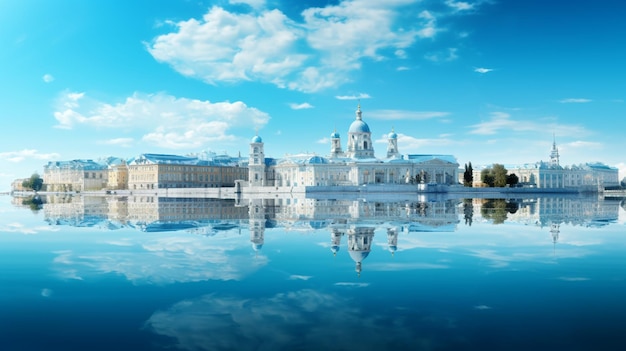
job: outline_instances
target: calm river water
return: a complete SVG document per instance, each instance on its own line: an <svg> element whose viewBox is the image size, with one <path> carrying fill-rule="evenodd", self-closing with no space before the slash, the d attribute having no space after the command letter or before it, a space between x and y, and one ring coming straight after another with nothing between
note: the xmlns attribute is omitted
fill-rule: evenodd
<svg viewBox="0 0 626 351"><path fill-rule="evenodd" d="M397 194L386 198L346 198L339 196L313 199L285 197L240 200L180 199L135 196L123 197L43 196L36 198L0 196L0 350L490 350L623 350L626 344L626 220L624 200L574 196L513 199L457 199Z"/></svg>

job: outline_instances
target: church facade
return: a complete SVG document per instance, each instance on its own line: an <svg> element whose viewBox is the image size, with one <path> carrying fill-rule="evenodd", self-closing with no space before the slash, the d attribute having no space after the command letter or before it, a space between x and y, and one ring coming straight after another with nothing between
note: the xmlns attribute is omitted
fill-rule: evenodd
<svg viewBox="0 0 626 351"><path fill-rule="evenodd" d="M340 134L335 131L330 134L330 152L328 156L320 156L312 154L290 155L280 159L266 158L264 152L264 143L261 137L257 135L251 140L248 166L249 174L249 186L260 187L287 187L291 188L306 187L357 186L371 184L399 184L422 183L457 184L459 166L454 156L450 155L424 154L403 156L398 149L398 136L393 130L388 134L386 154L384 158L376 158L370 128L362 117L362 112L359 105L356 111L356 117L348 129L346 147L344 151Z"/></svg>

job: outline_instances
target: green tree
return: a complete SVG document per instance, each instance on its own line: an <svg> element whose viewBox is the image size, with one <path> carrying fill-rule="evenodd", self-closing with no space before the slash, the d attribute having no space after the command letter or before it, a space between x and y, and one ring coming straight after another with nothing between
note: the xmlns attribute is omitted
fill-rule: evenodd
<svg viewBox="0 0 626 351"><path fill-rule="evenodd" d="M470 164L465 164L465 169L463 177L464 181L464 186L468 187L472 187L473 185L473 170L471 162L468 163Z"/></svg>
<svg viewBox="0 0 626 351"><path fill-rule="evenodd" d="M485 184L490 187L504 187L507 183L507 170L503 165L499 164L493 164L492 168L487 168L481 171L481 181Z"/></svg>
<svg viewBox="0 0 626 351"><path fill-rule="evenodd" d="M507 183L507 170L503 165L499 164L494 164L493 167L494 187L505 187Z"/></svg>
<svg viewBox="0 0 626 351"><path fill-rule="evenodd" d="M493 187L494 185L494 178L491 169L487 168L481 171L481 181L489 187Z"/></svg>
<svg viewBox="0 0 626 351"><path fill-rule="evenodd" d="M27 189L30 189L36 192L41 190L43 187L43 179L36 173L34 173L31 177L23 181L22 186Z"/></svg>
<svg viewBox="0 0 626 351"><path fill-rule="evenodd" d="M519 177L515 174L513 173L509 175L508 174L506 183L510 186L514 186L519 183Z"/></svg>

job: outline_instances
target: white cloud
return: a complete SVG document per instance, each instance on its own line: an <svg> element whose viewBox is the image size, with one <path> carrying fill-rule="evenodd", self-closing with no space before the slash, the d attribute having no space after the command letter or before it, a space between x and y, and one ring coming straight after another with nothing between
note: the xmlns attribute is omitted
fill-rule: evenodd
<svg viewBox="0 0 626 351"><path fill-rule="evenodd" d="M458 11L466 11L474 9L474 4L471 4L467 2L460 1L446 0L446 5Z"/></svg>
<svg viewBox="0 0 626 351"><path fill-rule="evenodd" d="M42 80L46 83L50 83L54 81L54 77L50 74L45 74L42 78Z"/></svg>
<svg viewBox="0 0 626 351"><path fill-rule="evenodd" d="M314 107L314 106L308 103L301 103L299 104L295 103L291 103L290 102L289 107L294 110L306 109L310 109Z"/></svg>
<svg viewBox="0 0 626 351"><path fill-rule="evenodd" d="M121 103L113 104L97 101L88 97L83 93L64 93L57 102L58 110L53 114L58 122L57 128L71 129L77 125L82 125L103 128L144 131L143 141L163 147L175 149L186 148L201 148L212 142L233 141L237 138L227 133L231 127L264 126L269 120L269 115L242 102L213 102L202 100L179 98L164 93L152 94L135 93ZM132 141L122 138L112 140L108 142L122 144Z"/></svg>
<svg viewBox="0 0 626 351"><path fill-rule="evenodd" d="M493 71L494 70L489 68L477 67L479 68L475 68L474 71L475 72L483 74L488 73Z"/></svg>
<svg viewBox="0 0 626 351"><path fill-rule="evenodd" d="M591 99L581 98L566 98L568 99L563 99L558 102L562 103L588 103L592 101Z"/></svg>
<svg viewBox="0 0 626 351"><path fill-rule="evenodd" d="M124 147L130 147L134 143L134 139L132 138L115 138L113 139L105 140L101 142L102 144L109 145Z"/></svg>
<svg viewBox="0 0 626 351"><path fill-rule="evenodd" d="M449 112L437 111L419 111L397 110L376 110L367 112L367 117L372 119L387 120L422 120L445 117L449 115Z"/></svg>
<svg viewBox="0 0 626 351"><path fill-rule="evenodd" d="M245 3L256 9L248 13L235 13L218 6L211 7L201 19L193 18L175 23L172 32L153 38L145 47L156 60L170 65L181 74L201 79L210 84L251 80L274 84L281 88L310 92L337 86L350 81L352 72L360 69L364 59L378 61L390 58L408 58L407 50L419 39L432 39L443 29L437 27L437 16L444 14L423 9L427 5L411 0L399 0L382 2L366 0L344 0L334 5L306 8L296 21L278 9L264 10L264 1L234 0L230 3ZM464 2L450 2L449 6L457 10L467 9L472 6ZM455 59L455 52L448 52L448 59ZM418 20L405 21L411 17Z"/></svg>
<svg viewBox="0 0 626 351"><path fill-rule="evenodd" d="M491 119L471 126L470 134L487 135L495 135L507 131L511 132L552 133L559 135L590 135L589 131L582 126L578 125L569 125L543 121L519 120L512 119L508 112L491 112Z"/></svg>
<svg viewBox="0 0 626 351"><path fill-rule="evenodd" d="M445 51L432 53L425 54L424 58L430 61L437 62L450 62L455 60L459 58L458 57L457 53L458 49L456 48L449 48Z"/></svg>
<svg viewBox="0 0 626 351"><path fill-rule="evenodd" d="M0 160L3 160L16 163L29 159L38 160L51 160L59 158L59 154L55 153L41 153L35 149L25 149L18 151L0 152Z"/></svg>
<svg viewBox="0 0 626 351"><path fill-rule="evenodd" d="M368 99L372 97L368 94L364 93L360 93L357 95L349 95L335 96L336 99L341 100L351 100Z"/></svg>

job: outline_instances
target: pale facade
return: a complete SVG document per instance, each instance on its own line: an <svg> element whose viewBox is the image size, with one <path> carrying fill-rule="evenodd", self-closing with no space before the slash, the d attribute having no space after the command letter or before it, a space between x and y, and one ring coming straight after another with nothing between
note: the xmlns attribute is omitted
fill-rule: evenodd
<svg viewBox="0 0 626 351"><path fill-rule="evenodd" d="M392 130L388 137L386 158L380 159L375 157L369 126L363 121L360 105L356 112L356 118L349 127L347 149L343 152L340 135L335 130L331 135L330 155L326 157L315 155L291 155L281 159L266 159L264 155L264 143L257 134L250 143L249 174L249 185L256 186L294 187L335 186L354 186L372 184L404 184L416 182L446 184L456 184L458 176L458 164L452 155L407 155L406 158L399 153L397 143L397 134Z"/></svg>
<svg viewBox="0 0 626 351"><path fill-rule="evenodd" d="M239 166L238 159L232 159L228 162L216 162L198 159L197 157L190 157L173 155L151 154L143 154L128 164L128 190L149 190L163 188L202 188L233 187L236 180L242 179L246 180L248 176L248 168Z"/></svg>
<svg viewBox="0 0 626 351"><path fill-rule="evenodd" d="M100 190L106 187L108 180L108 166L91 160L73 160L71 161L62 161L50 162L44 166L43 180L47 191L60 191L58 192Z"/></svg>

